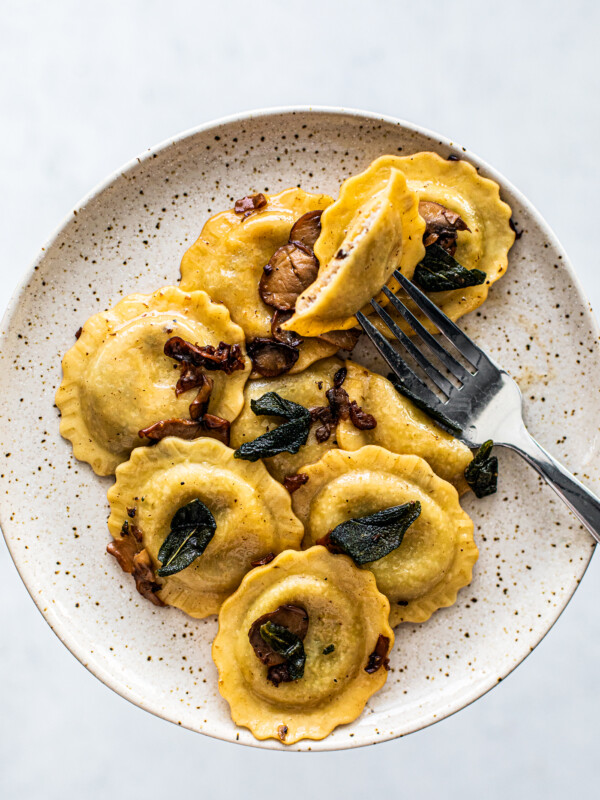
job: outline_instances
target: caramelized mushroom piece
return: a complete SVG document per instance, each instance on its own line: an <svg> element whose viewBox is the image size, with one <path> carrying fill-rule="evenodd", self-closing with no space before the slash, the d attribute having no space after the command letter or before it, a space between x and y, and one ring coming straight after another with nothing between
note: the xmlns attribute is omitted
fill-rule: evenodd
<svg viewBox="0 0 600 800"><path fill-rule="evenodd" d="M349 406L349 413L352 424L359 430L369 430L373 429L378 425L374 416L366 412L354 401L352 401Z"/></svg>
<svg viewBox="0 0 600 800"><path fill-rule="evenodd" d="M298 473L286 476L283 482L284 488L291 494L293 493L303 485L308 482L309 476L305 473Z"/></svg>
<svg viewBox="0 0 600 800"><path fill-rule="evenodd" d="M106 551L115 558L123 571L134 576L137 591L143 596L157 606L165 605L155 593L162 587L156 582L156 578L148 552L144 549L139 550L136 540L141 541L141 536L133 538L128 535L123 538L109 543Z"/></svg>
<svg viewBox="0 0 600 800"><path fill-rule="evenodd" d="M322 406L310 409L311 413L311 418L313 422L319 421L321 423L315 431L315 437L318 443L322 443L328 440L331 435L335 430L337 423L337 419L335 419L329 406Z"/></svg>
<svg viewBox="0 0 600 800"><path fill-rule="evenodd" d="M343 384L347 376L347 367L342 367L334 373L333 384L334 388L340 388Z"/></svg>
<svg viewBox="0 0 600 800"><path fill-rule="evenodd" d="M203 434L203 428L201 422L191 420L176 418L159 421L139 431L138 435L142 438L146 438L153 442L157 442L169 436L176 436L176 437L189 440L197 438Z"/></svg>
<svg viewBox="0 0 600 800"><path fill-rule="evenodd" d="M148 552L145 549L135 555L133 559L133 567L132 574L135 580L137 592L157 606L164 606L163 602L155 593L162 587L156 582L156 578Z"/></svg>
<svg viewBox="0 0 600 800"><path fill-rule="evenodd" d="M136 541L128 535L120 539L112 541L107 545L107 552L116 559L119 565L124 572L131 574L133 571L133 560L138 551Z"/></svg>
<svg viewBox="0 0 600 800"><path fill-rule="evenodd" d="M376 643L374 651L369 655L368 662L364 671L370 674L374 673L383 666L385 670L388 669L389 661L388 654L390 641L389 638L380 634Z"/></svg>
<svg viewBox="0 0 600 800"><path fill-rule="evenodd" d="M290 233L289 240L292 243L300 244L312 250L321 232L321 221L322 210L316 210L307 213L300 217L293 226Z"/></svg>
<svg viewBox="0 0 600 800"><path fill-rule="evenodd" d="M176 336L168 339L164 346L164 354L185 365L191 365L195 367L202 367L210 371L220 370L229 375L236 370L244 369L244 358L239 344L228 344L221 341L216 349L213 345L199 346Z"/></svg>
<svg viewBox="0 0 600 800"><path fill-rule="evenodd" d="M267 200L264 194L260 193L256 193L258 194L246 196L236 201L234 207L235 214L243 215L243 219L245 219L251 214L267 205Z"/></svg>
<svg viewBox="0 0 600 800"><path fill-rule="evenodd" d="M426 229L423 239L423 244L427 247L435 242L453 256L457 245L457 231L469 231L468 227L459 215L442 205L432 201L419 201L419 213L426 222Z"/></svg>
<svg viewBox="0 0 600 800"><path fill-rule="evenodd" d="M354 348L363 331L355 328L344 330L330 331L319 335L317 338L321 339L341 349L350 351Z"/></svg>
<svg viewBox="0 0 600 800"><path fill-rule="evenodd" d="M248 342L247 351L251 358L255 371L265 377L274 377L289 371L299 358L299 352L297 348L272 339L264 338L258 338Z"/></svg>
<svg viewBox="0 0 600 800"><path fill-rule="evenodd" d="M228 447L230 439L230 422L223 418L210 414L205 414L200 422L203 429L203 435L209 437L214 438L220 441Z"/></svg>
<svg viewBox="0 0 600 800"><path fill-rule="evenodd" d="M203 384L203 378L204 374L199 367L196 367L189 363L183 362L180 364L181 372L175 388L176 396L178 396L186 392Z"/></svg>
<svg viewBox="0 0 600 800"><path fill-rule="evenodd" d="M283 311L275 310L271 320L271 334L273 339L293 347L297 347L302 343L303 339L293 331L288 331L281 328L282 323L291 318L293 311Z"/></svg>
<svg viewBox="0 0 600 800"><path fill-rule="evenodd" d="M347 372L346 368L342 368L334 375L334 386L326 392L327 406L314 407L310 409L312 422L320 422L321 424L315 431L315 437L319 443L327 441L335 429L339 420L345 420L349 419L356 428L362 430L367 430L375 428L377 423L373 415L367 413L354 401L350 402L348 393L342 387Z"/></svg>
<svg viewBox="0 0 600 800"><path fill-rule="evenodd" d="M288 731L288 727L289 726L281 724L283 725L278 726L277 733L278 731L278 737L282 742L285 741Z"/></svg>
<svg viewBox="0 0 600 800"><path fill-rule="evenodd" d="M255 568L256 567L265 565L270 563L275 557L275 553L271 552L261 558L251 562L251 567Z"/></svg>
<svg viewBox="0 0 600 800"><path fill-rule="evenodd" d="M143 533L139 527L133 524L131 525L130 526L130 530L132 534L138 543L141 543L143 539Z"/></svg>
<svg viewBox="0 0 600 800"><path fill-rule="evenodd" d="M262 663L269 667L284 664L286 660L284 656L272 650L259 633L262 625L270 621L286 628L303 641L308 630L309 620L307 612L304 608L290 604L280 605L275 611L260 616L251 626L248 634L250 642L256 655Z"/></svg>
<svg viewBox="0 0 600 800"><path fill-rule="evenodd" d="M349 396L345 389L343 389L341 385L337 386L335 385L325 393L333 416L336 421L340 419L347 420L350 413L350 405Z"/></svg>
<svg viewBox="0 0 600 800"><path fill-rule="evenodd" d="M281 311L293 310L298 296L316 279L319 265L314 253L302 244L288 243L276 251L265 268L259 284L259 291L264 303Z"/></svg>
<svg viewBox="0 0 600 800"><path fill-rule="evenodd" d="M229 444L230 426L229 421L212 414L205 414L202 418L197 421L177 418L160 421L139 431L140 438L146 438L155 443L169 436L190 440L203 436L217 439L227 445Z"/></svg>
<svg viewBox="0 0 600 800"><path fill-rule="evenodd" d="M193 421L197 421L206 413L211 392L215 382L208 376L203 373L200 373L202 379L200 383L200 387L198 393L192 402L189 407L190 416Z"/></svg>

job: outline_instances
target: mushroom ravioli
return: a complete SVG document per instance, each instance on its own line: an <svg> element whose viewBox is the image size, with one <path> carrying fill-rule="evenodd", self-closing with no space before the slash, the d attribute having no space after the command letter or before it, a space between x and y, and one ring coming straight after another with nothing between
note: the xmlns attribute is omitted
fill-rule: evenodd
<svg viewBox="0 0 600 800"><path fill-rule="evenodd" d="M162 603L178 607L194 617L204 617L217 612L225 598L233 593L254 562L267 555L298 547L303 534L302 526L292 511L289 493L268 474L263 464L236 460L231 449L216 440L204 438L188 442L171 436L151 448L137 448L129 461L117 467L116 482L108 493L111 512L107 525L116 541L137 539L140 551L146 552L153 570L157 572L155 592ZM175 515L194 501L201 501L213 519L214 534L200 555L181 570L161 578L161 549L172 529ZM203 520L195 520L190 533L197 532Z"/></svg>
<svg viewBox="0 0 600 800"><path fill-rule="evenodd" d="M368 445L352 453L341 450L330 451L318 462L304 468L309 480L293 495L293 509L305 527L304 545L309 547L319 542L340 524L408 503L418 503L420 513L400 538L400 544L384 556L367 562L363 567L374 574L379 588L390 600L390 621L393 626L401 622L424 622L436 609L454 604L458 590L469 583L478 553L473 537L473 523L459 505L457 492L452 486L435 475L425 460L413 455L396 455L378 446ZM379 528L376 536L386 536L386 528Z"/></svg>
<svg viewBox="0 0 600 800"><path fill-rule="evenodd" d="M453 485L462 493L468 488L464 475L465 470L472 459L471 451L462 443L436 425L426 413L418 408L407 398L401 395L389 380L356 363L346 361L347 375L344 386L353 400L370 411L377 421L376 427L369 430L359 430L347 420L341 420L337 429L337 440L340 448L352 451L369 444L379 445L394 453L417 455L426 460L436 474Z"/></svg>
<svg viewBox="0 0 600 800"><path fill-rule="evenodd" d="M234 723L249 728L258 739L274 738L291 745L302 738L323 739L337 726L351 722L360 715L366 702L386 681L387 657L395 638L388 622L389 602L378 590L372 575L355 567L348 557L331 556L324 547L314 547L304 552L285 552L272 562L249 573L235 593L224 603L219 616L219 630L213 644L213 657L219 673L219 690L229 704Z"/></svg>
<svg viewBox="0 0 600 800"><path fill-rule="evenodd" d="M244 358L244 335L240 327L232 322L226 308L215 303L203 292L185 292L175 287L168 287L147 295L136 294L126 297L110 310L95 315L86 322L75 345L68 351L63 360L63 379L56 395L56 403L61 413L60 433L72 443L75 456L80 460L88 462L99 476L112 474L118 464L126 460L131 450L151 440L140 437L140 431L160 421L185 418L193 398L190 390L178 392L177 363L165 354L165 344L174 337L215 348L222 342L238 347L241 358L229 376L219 370L211 372L211 390L206 409L214 416L231 422L243 406L243 389L250 372L249 360Z"/></svg>
<svg viewBox="0 0 600 800"><path fill-rule="evenodd" d="M422 238L425 230L425 223L419 214L417 196L408 188L406 179L402 173L392 167L385 176L374 172L374 165L361 174L347 179L341 187L338 200L326 209L321 218L321 233L315 244L315 254L321 266L316 279L297 299L294 315L282 326L303 335L313 335L336 329L344 329L356 325L355 313L363 308L388 280L395 269L399 267L410 279L417 264L425 254Z"/></svg>
<svg viewBox="0 0 600 800"><path fill-rule="evenodd" d="M426 250L425 258L410 277L426 291L434 292L432 298L453 321L479 307L486 299L491 285L503 275L507 267L509 250L516 237L511 225L511 209L500 197L498 183L481 176L475 168L465 160L447 160L432 152L421 152L408 156L382 156L372 163L370 169L382 185L392 170L400 170L406 178L407 185L419 198L419 211L426 224L424 239ZM462 280L446 282L439 280L448 273L448 263L465 273L479 273L474 281ZM403 326L402 320L392 311L392 316ZM417 313L426 327L429 322Z"/></svg>

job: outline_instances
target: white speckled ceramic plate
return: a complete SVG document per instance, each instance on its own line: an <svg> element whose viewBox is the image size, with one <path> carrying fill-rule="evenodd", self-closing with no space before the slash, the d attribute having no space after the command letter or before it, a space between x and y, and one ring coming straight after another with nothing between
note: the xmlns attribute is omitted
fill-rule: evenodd
<svg viewBox="0 0 600 800"><path fill-rule="evenodd" d="M340 182L381 154L429 149L466 158L499 183L523 234L511 251L508 273L492 290L483 308L463 321L465 328L517 378L526 399L526 422L539 441L593 488L600 488L597 454L600 423L598 337L594 319L559 243L536 211L508 182L477 158L444 138L396 120L353 111L297 109L247 114L201 127L149 151L113 175L78 206L39 255L4 318L1 346L2 384L0 432L3 450L1 524L14 561L33 598L50 625L75 656L103 682L137 705L176 723L218 738L269 748L284 747L273 741L257 742L248 731L236 729L217 690L217 676L209 653L217 619L197 621L174 609L157 609L137 595L132 581L105 552L108 479L100 479L72 457L69 444L59 437L54 395L61 378L60 356L73 344L75 331L93 314L133 291L147 292L178 281L180 257L197 236L206 218L251 191L277 191L291 185L336 194ZM354 724L340 728L322 742L302 741L292 749L322 750L363 745L404 735L453 713L488 691L527 656L556 620L580 581L593 551L592 540L550 490L515 455L501 453L499 494L480 501L469 496L463 503L475 522L480 555L472 585L461 592L457 603L424 624L399 627L387 683Z"/></svg>

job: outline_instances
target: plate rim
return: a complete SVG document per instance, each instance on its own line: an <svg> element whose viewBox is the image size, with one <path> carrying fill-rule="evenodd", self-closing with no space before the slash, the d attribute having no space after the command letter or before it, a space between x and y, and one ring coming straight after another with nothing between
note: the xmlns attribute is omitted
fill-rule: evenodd
<svg viewBox="0 0 600 800"><path fill-rule="evenodd" d="M463 145L430 129L395 116L343 106L311 105L285 105L247 110L217 118L187 129L152 146L130 159L99 182L76 203L54 228L22 274L7 304L0 324L0 351L13 316L37 267L74 216L120 178L169 148L201 133L233 123L264 117L303 114L348 116L371 121L380 121L426 137L453 151L460 151L469 161L482 169L486 175L511 192L535 220L549 241L561 254L575 291L584 305L586 322L598 341L600 337L600 327L580 280L562 244L543 216L519 189L499 171ZM518 661L499 678L493 677L469 694L470 698L458 706L434 715L430 712L416 720L407 731L367 741L336 741L333 737L320 740L314 749L309 738L301 740L295 745L285 746L274 740L236 740L236 728L229 735L198 730L177 720L175 715L168 716L168 710L152 708L142 696L117 679L78 644L77 638L50 605L46 605L34 595L34 587L30 587L24 577L17 552L12 550L6 516L5 501L3 497L0 501L0 528L9 553L19 576L36 607L58 639L86 669L112 691L138 707L170 723L218 740L250 747L287 752L324 752L365 747L409 735L452 716L485 695L506 678L535 650L559 620L585 575L596 549L593 543L579 580L564 601L552 623Z"/></svg>

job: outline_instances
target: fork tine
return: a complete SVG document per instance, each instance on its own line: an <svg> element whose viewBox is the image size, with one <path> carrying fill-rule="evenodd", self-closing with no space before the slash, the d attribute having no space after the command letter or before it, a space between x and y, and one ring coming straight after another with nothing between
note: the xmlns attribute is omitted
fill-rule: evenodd
<svg viewBox="0 0 600 800"><path fill-rule="evenodd" d="M434 323L442 334L476 367L483 361L489 362L488 356L453 322L416 286L397 270L392 275L425 315Z"/></svg>
<svg viewBox="0 0 600 800"><path fill-rule="evenodd" d="M424 403L440 413L443 413L444 404L418 377L403 360L390 343L365 316L362 312L357 312L356 317L363 330L397 376L408 389Z"/></svg>
<svg viewBox="0 0 600 800"><path fill-rule="evenodd" d="M473 376L461 363L456 360L422 324L417 318L388 287L383 287L383 291L399 313L451 373L463 383Z"/></svg>
<svg viewBox="0 0 600 800"><path fill-rule="evenodd" d="M456 388L445 376L440 373L434 365L430 362L393 320L390 316L375 300L371 300L371 305L405 350L410 354L423 370L436 385L443 392L449 397Z"/></svg>

